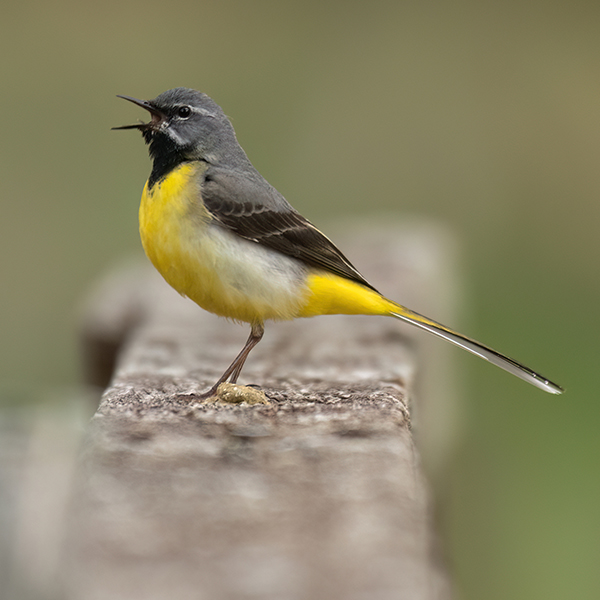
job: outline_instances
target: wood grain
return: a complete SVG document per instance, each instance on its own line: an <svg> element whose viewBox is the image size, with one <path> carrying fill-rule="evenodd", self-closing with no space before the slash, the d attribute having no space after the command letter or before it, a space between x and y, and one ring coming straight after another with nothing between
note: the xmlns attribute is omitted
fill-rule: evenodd
<svg viewBox="0 0 600 600"><path fill-rule="evenodd" d="M410 400L425 360L417 354L412 332L391 319L368 317L327 317L267 325L265 337L251 355L239 382L259 384L271 402L266 405L203 403L196 399L216 378L242 346L248 329L216 318L175 294L147 267L129 266L114 274L95 291L86 323L88 373L96 383L106 377L106 364L117 366L90 426L77 481L68 531L64 582L67 599L241 598L280 599L448 599L448 582L438 560L430 504L411 430ZM351 261L388 295L418 310L427 310L429 296L439 283L413 266L415 253L431 252L433 234L380 229L353 238Z"/></svg>

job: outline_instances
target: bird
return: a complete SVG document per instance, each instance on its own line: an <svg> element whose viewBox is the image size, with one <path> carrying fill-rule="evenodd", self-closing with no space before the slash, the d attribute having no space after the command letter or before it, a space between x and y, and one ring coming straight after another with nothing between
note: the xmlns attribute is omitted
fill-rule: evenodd
<svg viewBox="0 0 600 600"><path fill-rule="evenodd" d="M387 298L368 282L331 240L298 212L255 168L238 142L233 126L219 105L206 94L192 89L180 87L163 92L151 101L124 95L117 96L147 110L150 120L112 129L139 129L147 146L152 163L151 172L143 190L139 213L140 236L146 255L166 281L177 291L211 313L250 325L250 335L241 351L212 387L202 394L203 399L216 396L222 383L235 384L250 353L263 337L265 322L337 314L381 315L395 318L429 332L494 364L541 389L554 394L563 393L561 387L523 364L402 305Z"/></svg>

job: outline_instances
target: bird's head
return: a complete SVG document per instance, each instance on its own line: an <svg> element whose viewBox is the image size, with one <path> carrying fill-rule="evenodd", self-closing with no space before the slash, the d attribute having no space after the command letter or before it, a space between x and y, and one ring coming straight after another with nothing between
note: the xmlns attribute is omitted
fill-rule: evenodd
<svg viewBox="0 0 600 600"><path fill-rule="evenodd" d="M206 94L188 88L174 88L161 94L154 99L148 101L122 95L118 96L147 110L151 117L150 121L113 128L114 129L139 129L149 147L149 152L154 162L154 167L164 171L173 168L184 161L201 160L213 164L218 164L234 157L242 151L236 139L232 125L219 106Z"/></svg>

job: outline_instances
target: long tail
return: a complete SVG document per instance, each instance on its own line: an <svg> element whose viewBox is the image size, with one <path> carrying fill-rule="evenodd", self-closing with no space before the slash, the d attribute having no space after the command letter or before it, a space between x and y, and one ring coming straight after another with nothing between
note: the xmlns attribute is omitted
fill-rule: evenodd
<svg viewBox="0 0 600 600"><path fill-rule="evenodd" d="M476 341L454 331L426 317L390 301L391 306L389 314L405 322L423 329L452 343L482 358L524 380L545 391L555 394L562 394L564 389L522 364Z"/></svg>

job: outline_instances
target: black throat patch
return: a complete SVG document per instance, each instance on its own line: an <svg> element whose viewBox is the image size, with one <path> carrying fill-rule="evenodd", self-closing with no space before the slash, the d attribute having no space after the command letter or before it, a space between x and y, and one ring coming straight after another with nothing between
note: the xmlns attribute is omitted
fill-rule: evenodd
<svg viewBox="0 0 600 600"><path fill-rule="evenodd" d="M150 189L159 181L179 165L186 161L181 148L174 143L169 136L157 131L146 130L142 132L145 141L149 148L149 153L153 163L152 170L148 180L148 186Z"/></svg>

